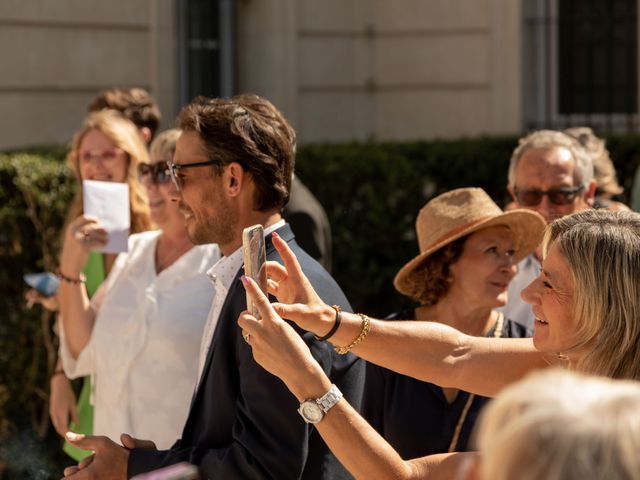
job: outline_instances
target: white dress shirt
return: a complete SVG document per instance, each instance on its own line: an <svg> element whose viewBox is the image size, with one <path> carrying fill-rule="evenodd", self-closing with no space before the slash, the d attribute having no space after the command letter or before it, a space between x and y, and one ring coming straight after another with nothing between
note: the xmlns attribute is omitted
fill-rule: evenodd
<svg viewBox="0 0 640 480"><path fill-rule="evenodd" d="M226 299L227 294L233 280L243 265L242 246L227 257L222 257L207 273L213 283L216 290L216 294L208 316L201 342L196 389L200 381L213 336L219 317L222 307ZM285 220L280 220L264 230L265 236L280 228L286 224Z"/></svg>
<svg viewBox="0 0 640 480"><path fill-rule="evenodd" d="M180 435L188 412L194 384L197 378L197 356L203 329L214 294L206 272L221 256L217 245L195 246L158 275L155 270L155 247L160 233L156 231L132 235L129 240L129 251L119 255L109 276L104 284L104 295L95 295L91 305L98 311L90 341L75 360L70 353L61 327L61 353L66 374L71 378L89 375L93 377L94 434L105 435L118 442L121 433L128 433L138 438L151 439L162 449L170 447Z"/></svg>
<svg viewBox="0 0 640 480"><path fill-rule="evenodd" d="M525 289L529 284L539 276L541 269L541 264L532 253L518 263L518 272L511 281L508 288L508 297L507 304L503 307L497 310L502 312L505 318L513 321L528 328L533 330L534 326L534 317L531 306L521 298L521 291Z"/></svg>

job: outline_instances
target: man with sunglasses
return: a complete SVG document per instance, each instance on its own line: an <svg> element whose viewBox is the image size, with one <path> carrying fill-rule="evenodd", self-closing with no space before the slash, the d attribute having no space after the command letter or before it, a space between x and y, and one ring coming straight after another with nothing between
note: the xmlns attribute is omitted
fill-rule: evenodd
<svg viewBox="0 0 640 480"><path fill-rule="evenodd" d="M542 215L547 223L561 217L592 206L596 187L593 175L593 163L591 157L577 140L562 132L550 130L538 130L520 139L519 144L512 154L509 167L507 189L512 196L514 208L523 208L532 210ZM510 284L508 292L508 303L503 309L504 316L529 328L533 328L534 316L529 305L520 299L520 292L539 275L541 267L541 246L535 252L524 259L518 265L518 272Z"/></svg>
<svg viewBox="0 0 640 480"><path fill-rule="evenodd" d="M121 438L124 448L105 438L67 436L76 446L97 452L92 459L76 467L66 468L65 476L79 480L93 478L123 479L183 461L197 465L201 478L220 479L337 480L352 478L326 446L312 423L317 417L301 417L297 410L300 405L282 382L258 365L253 358L251 347L252 338L238 328L237 319L246 306L245 292L240 280L242 273L242 232L245 227L262 223L267 237L267 260L280 260L270 238L276 234L294 250L306 275L324 301L336 306L336 325L340 309L350 309L347 299L328 273L296 244L292 231L280 213L290 194L295 152L295 133L283 116L270 102L255 95L240 95L229 99L197 98L180 113L178 121L181 130L173 160L166 163L173 185L172 200L177 202L184 217L188 234L194 244L217 243L223 256L208 272L215 289L215 297L203 332L198 365L199 373L189 413L180 439L169 450L157 451L150 441L136 440L124 434ZM351 402L360 405L364 383L364 363L351 354L339 355L329 343L308 333L299 332L334 384L329 392L315 392L313 398L324 413L341 397L335 387Z"/></svg>

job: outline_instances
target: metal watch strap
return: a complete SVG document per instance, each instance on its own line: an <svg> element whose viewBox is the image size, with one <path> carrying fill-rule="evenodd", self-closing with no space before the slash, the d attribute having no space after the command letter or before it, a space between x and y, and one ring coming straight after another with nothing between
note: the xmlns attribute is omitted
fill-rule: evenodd
<svg viewBox="0 0 640 480"><path fill-rule="evenodd" d="M335 384L332 384L330 390L324 395L315 401L326 414L343 396L342 392L338 388Z"/></svg>

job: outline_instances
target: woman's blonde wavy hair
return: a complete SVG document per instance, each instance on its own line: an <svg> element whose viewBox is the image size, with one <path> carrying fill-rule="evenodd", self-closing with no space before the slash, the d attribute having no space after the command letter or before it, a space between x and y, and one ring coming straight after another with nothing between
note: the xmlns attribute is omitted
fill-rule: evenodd
<svg viewBox="0 0 640 480"><path fill-rule="evenodd" d="M588 209L556 220L548 227L543 244L545 255L551 245L556 245L569 265L574 283L574 300L573 311L578 328L577 334L578 342L570 348L587 352L577 363L576 370L615 378L640 380L640 214L633 212L616 212Z"/></svg>
<svg viewBox="0 0 640 480"><path fill-rule="evenodd" d="M79 129L74 135L67 158L67 163L75 173L78 180L82 181L78 161L80 144L87 133L92 130L98 130L106 136L119 148L126 152L128 159L126 182L129 186L131 233L135 233L150 230L152 226L146 194L137 177L137 165L142 162L149 163L147 150L139 131L133 123L123 117L119 112L112 110L103 110L89 114ZM78 188L68 212L66 222L67 224L83 213L83 207L82 188Z"/></svg>

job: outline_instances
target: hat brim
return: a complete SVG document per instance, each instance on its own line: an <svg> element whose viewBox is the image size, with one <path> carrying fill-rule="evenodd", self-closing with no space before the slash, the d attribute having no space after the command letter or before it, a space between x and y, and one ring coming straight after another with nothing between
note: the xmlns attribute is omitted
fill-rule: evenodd
<svg viewBox="0 0 640 480"><path fill-rule="evenodd" d="M529 210L515 209L474 223L445 237L404 265L398 272L394 279L394 286L398 292L411 297L412 293L410 286L415 284L417 279L413 278L416 274L417 268L433 253L457 239L482 229L497 226L505 226L511 231L514 242L514 260L518 262L534 251L537 246L541 243L546 225L544 219L538 214Z"/></svg>

